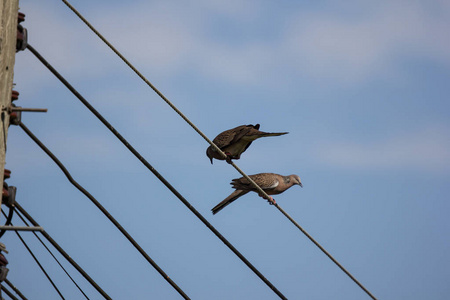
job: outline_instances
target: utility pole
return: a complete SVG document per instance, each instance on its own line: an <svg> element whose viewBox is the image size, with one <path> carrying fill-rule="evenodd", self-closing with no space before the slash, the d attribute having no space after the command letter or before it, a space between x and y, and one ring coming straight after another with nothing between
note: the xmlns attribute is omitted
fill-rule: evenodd
<svg viewBox="0 0 450 300"><path fill-rule="evenodd" d="M19 0L0 0L0 109L1 107L0 116L0 183L3 184L4 178L4 173L6 150L6 142L9 123L9 109L11 106L11 102L13 82L15 58L17 38L18 13L19 7ZM0 196L0 207L2 200Z"/></svg>

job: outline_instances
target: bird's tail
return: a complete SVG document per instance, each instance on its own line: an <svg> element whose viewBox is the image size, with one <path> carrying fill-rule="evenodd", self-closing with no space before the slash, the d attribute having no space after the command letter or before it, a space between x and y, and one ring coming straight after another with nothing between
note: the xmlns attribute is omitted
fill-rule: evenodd
<svg viewBox="0 0 450 300"><path fill-rule="evenodd" d="M240 197L248 193L248 191L238 190L236 190L225 199L214 207L212 210L212 213L215 214L234 201Z"/></svg>
<svg viewBox="0 0 450 300"><path fill-rule="evenodd" d="M263 132L261 135L261 137L277 136L279 136L284 135L289 133L287 132L283 132L271 133Z"/></svg>

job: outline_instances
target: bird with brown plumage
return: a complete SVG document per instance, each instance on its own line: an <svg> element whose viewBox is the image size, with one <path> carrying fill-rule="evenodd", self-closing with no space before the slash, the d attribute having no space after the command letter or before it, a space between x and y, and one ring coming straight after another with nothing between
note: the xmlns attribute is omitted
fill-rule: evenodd
<svg viewBox="0 0 450 300"><path fill-rule="evenodd" d="M275 195L282 193L294 185L298 185L303 188L299 175L292 174L294 175L285 176L273 173L261 173L249 176L267 195ZM232 180L231 184L235 191L212 209L213 214L215 214L240 197L251 191L258 193L260 197L264 197L258 191L254 185L250 183L250 181L244 177ZM269 196L271 199L266 199L272 204L276 204L275 200Z"/></svg>
<svg viewBox="0 0 450 300"><path fill-rule="evenodd" d="M213 158L220 160L225 160L230 164L232 159L240 159L241 154L246 151L253 141L261 137L276 136L287 134L288 132L271 133L259 131L260 124L252 125L242 125L232 129L227 130L219 134L212 142L219 148L227 155L226 159L218 152L211 146L207 147L206 154L213 164Z"/></svg>

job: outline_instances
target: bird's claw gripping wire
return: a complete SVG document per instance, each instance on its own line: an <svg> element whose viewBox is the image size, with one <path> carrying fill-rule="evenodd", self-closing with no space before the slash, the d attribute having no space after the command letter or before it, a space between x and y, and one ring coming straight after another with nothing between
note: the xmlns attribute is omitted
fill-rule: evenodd
<svg viewBox="0 0 450 300"><path fill-rule="evenodd" d="M270 199L268 201L270 205L276 205L277 204L274 198L270 197Z"/></svg>
<svg viewBox="0 0 450 300"><path fill-rule="evenodd" d="M229 152L225 152L225 153L227 156L226 161L228 164L232 164L232 160L231 155Z"/></svg>

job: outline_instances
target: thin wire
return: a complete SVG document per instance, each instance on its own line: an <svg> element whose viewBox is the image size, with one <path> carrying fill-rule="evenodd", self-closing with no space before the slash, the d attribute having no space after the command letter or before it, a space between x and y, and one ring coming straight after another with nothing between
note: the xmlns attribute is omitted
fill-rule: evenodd
<svg viewBox="0 0 450 300"><path fill-rule="evenodd" d="M228 156L216 145L201 131L173 104L144 76L110 43L67 1L65 0L61 0L98 36L116 55L117 55L153 90L177 113L200 135L224 158ZM365 291L368 295L374 299L376 299L373 295L346 270L330 255L326 252L324 248L314 241L314 244L317 246L350 277L353 281ZM236 165L231 161L231 165L254 186L257 190L259 194L263 195L266 199L270 199L270 196L258 185L245 173ZM304 233L306 232L295 222L296 226ZM292 221L293 221L291 217L287 217ZM309 235L306 236L311 239ZM285 216L289 216L286 213Z"/></svg>
<svg viewBox="0 0 450 300"><path fill-rule="evenodd" d="M22 300L28 300L21 292L18 288L13 285L6 277L4 281L19 297L21 297Z"/></svg>
<svg viewBox="0 0 450 300"><path fill-rule="evenodd" d="M6 226L10 225L13 215L14 211L12 207L7 205L9 208L8 216L6 217L6 221L4 225ZM5 232L6 234L6 229L2 229L0 232L0 238L2 237Z"/></svg>
<svg viewBox="0 0 450 300"><path fill-rule="evenodd" d="M27 47L57 78L91 111L129 150L145 166L181 201L185 204L192 213L198 218L232 251L270 288L282 299L287 299L270 281L266 279L262 273L257 269L227 240L221 235L219 231L212 226L182 195L136 150L96 109L83 97L79 94L77 90L70 85L35 49L28 43Z"/></svg>
<svg viewBox="0 0 450 300"><path fill-rule="evenodd" d="M161 92L141 73L110 43L71 5L67 0L61 0L93 31L116 55L117 55L153 90L183 119L200 135L224 158L227 158L227 155L216 145L194 124ZM235 169L251 183L255 186L258 191L268 199L271 199L262 188L257 185L254 181L237 166L233 162L232 164Z"/></svg>
<svg viewBox="0 0 450 300"><path fill-rule="evenodd" d="M346 274L362 289L373 299L376 300L376 298L353 276L330 254L304 229L287 213L276 203L275 205L278 209L281 212L311 241L325 254Z"/></svg>
<svg viewBox="0 0 450 300"><path fill-rule="evenodd" d="M95 206L101 210L101 211L116 227L151 265L156 269L167 282L171 284L174 289L185 299L190 299L184 292L151 258L145 251L132 237L110 213L109 213L107 209L102 206L97 199L93 197L90 193L77 182L73 178L69 172L65 167L59 160L22 122L19 125L24 131L45 153L55 162L65 175L72 185L73 185L87 197Z"/></svg>
<svg viewBox="0 0 450 300"><path fill-rule="evenodd" d="M61 268L75 285L78 289L85 297L87 299L89 299L82 289L81 288L70 275L67 271L62 265L56 257L52 252L37 234L37 233L33 231L33 233L35 236L44 247L50 254L58 264ZM28 222L25 219L21 214L19 211L15 210L16 213L22 221L26 226L29 226Z"/></svg>
<svg viewBox="0 0 450 300"><path fill-rule="evenodd" d="M28 251L40 268L49 281L62 299L64 300L65 299L64 297L51 278L37 258L27 244L23 239L19 233L18 231L15 231L16 234L22 243ZM3 215L6 217L6 215L2 210ZM11 225L12 227L12 222Z"/></svg>
<svg viewBox="0 0 450 300"><path fill-rule="evenodd" d="M3 291L13 300L20 300L12 294L7 288L2 285L0 285L2 291Z"/></svg>
<svg viewBox="0 0 450 300"><path fill-rule="evenodd" d="M75 269L82 274L85 279L107 300L112 300L112 298L88 275L64 250L44 229L41 233L66 260L70 262ZM14 209L16 213L20 211L30 223L34 226L40 226L22 206L15 200L15 205Z"/></svg>

